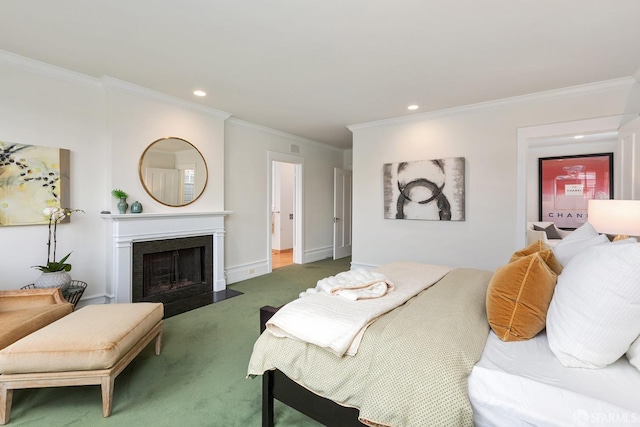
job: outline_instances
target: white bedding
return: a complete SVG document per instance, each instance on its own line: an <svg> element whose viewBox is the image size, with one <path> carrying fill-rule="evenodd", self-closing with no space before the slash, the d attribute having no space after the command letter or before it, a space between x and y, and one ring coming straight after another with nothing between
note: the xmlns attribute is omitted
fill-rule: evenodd
<svg viewBox="0 0 640 427"><path fill-rule="evenodd" d="M305 292L300 294L301 297L319 292L324 292L330 295L338 295L354 301L360 299L380 298L395 288L390 279L380 273L359 268L354 270L347 271L319 280L315 288L310 288Z"/></svg>
<svg viewBox="0 0 640 427"><path fill-rule="evenodd" d="M393 291L380 298L356 300L352 300L323 292L313 293L297 299L283 306L266 324L267 330L277 337L286 337L310 343L326 349L340 357L346 354L352 356L356 353L364 332L371 322L377 318L404 303L445 276L451 269L450 267L409 262L395 262L377 268L373 270L389 278L394 285Z"/></svg>
<svg viewBox="0 0 640 427"><path fill-rule="evenodd" d="M632 366L624 356L613 364L603 369L569 368L563 367L549 348L545 332L530 340L519 342L501 342L494 333L490 332L482 357L474 367L468 381L469 398L474 412L474 423L478 426L598 426L640 425L640 371Z"/></svg>

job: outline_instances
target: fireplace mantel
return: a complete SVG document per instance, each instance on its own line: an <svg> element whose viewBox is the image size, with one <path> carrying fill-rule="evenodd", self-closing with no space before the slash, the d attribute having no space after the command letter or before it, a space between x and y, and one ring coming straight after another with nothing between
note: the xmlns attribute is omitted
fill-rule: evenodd
<svg viewBox="0 0 640 427"><path fill-rule="evenodd" d="M169 239L205 235L213 235L213 281L214 291L221 291L226 289L226 281L224 271L224 217L232 211L221 211L217 212L175 213L106 214L100 215L108 222L110 237L109 266L107 270L107 292L112 302L121 303L128 303L132 301L132 250L133 242Z"/></svg>

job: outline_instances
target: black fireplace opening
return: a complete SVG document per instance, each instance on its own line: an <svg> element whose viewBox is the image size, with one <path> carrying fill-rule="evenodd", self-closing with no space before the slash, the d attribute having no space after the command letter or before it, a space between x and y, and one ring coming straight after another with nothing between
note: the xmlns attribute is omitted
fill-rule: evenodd
<svg viewBox="0 0 640 427"><path fill-rule="evenodd" d="M203 301L210 300L213 293L213 235L208 235L190 237L138 242L133 242L132 302L162 302L165 307L165 318L204 305Z"/></svg>
<svg viewBox="0 0 640 427"><path fill-rule="evenodd" d="M206 284L205 276L206 276L203 260L205 257L205 247L192 247L194 248L176 249L160 252L143 254L143 296L151 296L157 294L189 287L200 284Z"/></svg>

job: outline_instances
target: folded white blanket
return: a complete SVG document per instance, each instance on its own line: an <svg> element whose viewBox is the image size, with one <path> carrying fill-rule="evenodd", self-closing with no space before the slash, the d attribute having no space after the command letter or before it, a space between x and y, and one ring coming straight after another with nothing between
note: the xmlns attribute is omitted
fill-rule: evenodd
<svg viewBox="0 0 640 427"><path fill-rule="evenodd" d="M330 295L338 295L353 300L374 298L378 298L385 295L394 288L393 282L383 274L377 272L361 268L353 270L342 272L336 275L319 280L315 288L310 288L299 295L301 297L319 292L324 292Z"/></svg>
<svg viewBox="0 0 640 427"><path fill-rule="evenodd" d="M275 336L293 338L323 347L339 356L348 355L355 355L365 330L375 319L402 304L423 290L434 284L450 271L450 267L409 262L396 262L379 267L374 271L387 277L394 284L394 290L381 298L352 300L345 298L336 298L324 292L312 293L291 302L282 307L266 324L267 330Z"/></svg>

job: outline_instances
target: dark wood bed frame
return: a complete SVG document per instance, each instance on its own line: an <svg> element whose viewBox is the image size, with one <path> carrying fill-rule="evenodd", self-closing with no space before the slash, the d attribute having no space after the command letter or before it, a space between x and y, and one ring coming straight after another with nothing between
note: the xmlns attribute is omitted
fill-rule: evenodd
<svg viewBox="0 0 640 427"><path fill-rule="evenodd" d="M262 405L262 427L274 427L274 398L315 420L325 425L333 427L360 427L364 425L358 421L359 411L354 408L345 407L330 400L317 395L290 379L279 370L268 371L263 374ZM266 322L274 315L278 308L270 306L262 306L260 310L260 332L264 332Z"/></svg>

